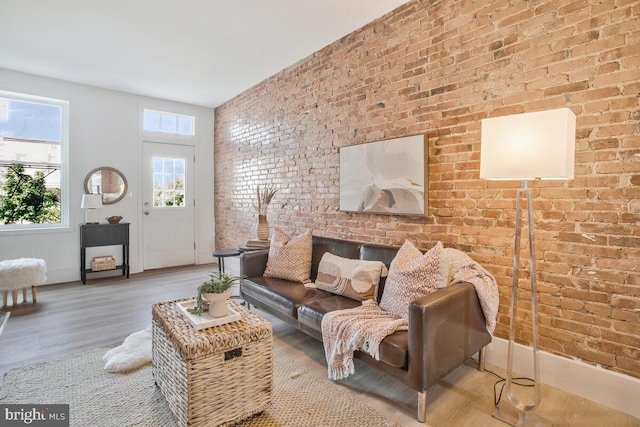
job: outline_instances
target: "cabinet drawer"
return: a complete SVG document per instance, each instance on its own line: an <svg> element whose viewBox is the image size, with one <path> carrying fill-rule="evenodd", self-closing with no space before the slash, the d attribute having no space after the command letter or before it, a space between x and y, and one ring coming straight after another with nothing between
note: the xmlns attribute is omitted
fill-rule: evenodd
<svg viewBox="0 0 640 427"><path fill-rule="evenodd" d="M118 245L129 245L129 223L124 223L122 224L84 224L80 226L81 236L81 242L83 247Z"/></svg>

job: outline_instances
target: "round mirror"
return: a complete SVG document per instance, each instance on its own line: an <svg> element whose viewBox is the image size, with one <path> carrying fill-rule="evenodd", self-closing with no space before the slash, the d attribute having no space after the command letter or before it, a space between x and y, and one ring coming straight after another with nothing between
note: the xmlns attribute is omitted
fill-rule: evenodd
<svg viewBox="0 0 640 427"><path fill-rule="evenodd" d="M91 171L87 176L84 183L85 193L90 194L102 194L102 200L103 204L113 204L123 199L127 192L128 185L126 179L122 173L115 168L107 167L100 167Z"/></svg>

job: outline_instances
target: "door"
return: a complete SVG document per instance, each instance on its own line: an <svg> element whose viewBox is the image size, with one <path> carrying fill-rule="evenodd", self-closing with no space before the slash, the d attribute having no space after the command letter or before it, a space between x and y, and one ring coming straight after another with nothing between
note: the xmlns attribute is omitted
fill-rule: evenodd
<svg viewBox="0 0 640 427"><path fill-rule="evenodd" d="M195 264L195 207L193 179L194 175L194 147L188 146L148 142L143 142L143 188L142 205L144 258L143 263L144 270L191 264Z"/></svg>

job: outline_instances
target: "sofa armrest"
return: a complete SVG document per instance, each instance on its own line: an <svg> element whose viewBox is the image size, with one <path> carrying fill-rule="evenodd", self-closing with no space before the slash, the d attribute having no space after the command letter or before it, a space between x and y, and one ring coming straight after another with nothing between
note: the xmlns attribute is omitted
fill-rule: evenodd
<svg viewBox="0 0 640 427"><path fill-rule="evenodd" d="M256 250L258 251L244 252L240 255L240 277L244 278L259 277L263 276L267 263L269 250Z"/></svg>
<svg viewBox="0 0 640 427"><path fill-rule="evenodd" d="M424 391L456 368L491 341L491 335L487 332L485 319L474 286L469 283L461 283L444 288L411 302L409 309L409 335L408 385L419 391Z"/></svg>

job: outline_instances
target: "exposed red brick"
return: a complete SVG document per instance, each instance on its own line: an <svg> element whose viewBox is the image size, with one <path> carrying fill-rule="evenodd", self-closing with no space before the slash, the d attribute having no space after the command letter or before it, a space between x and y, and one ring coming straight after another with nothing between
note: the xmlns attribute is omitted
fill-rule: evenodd
<svg viewBox="0 0 640 427"><path fill-rule="evenodd" d="M640 54L640 7L635 0L592 2L585 0L555 0L533 7L529 3L504 0L469 2L447 0L436 2L411 2L287 68L215 109L215 179L216 247L233 247L253 237L256 219L252 206L256 185L271 185L279 190L269 211L270 225L294 234L309 228L319 235L396 245L408 238L425 250L438 241L467 252L497 278L501 297L496 336L507 338L515 218L515 193L520 184L487 182L479 179L480 122L483 118L569 106L577 117L575 179L569 182L531 182L534 202L540 321L540 343L545 350L640 378L640 329L638 325L640 293L640 129ZM344 213L339 211L339 148L352 145L415 134L428 134L428 213L424 218ZM531 329L525 326L530 307L526 301L519 304L517 323L523 327L516 340L527 345L531 343ZM528 294L526 239L522 240L522 294Z"/></svg>

